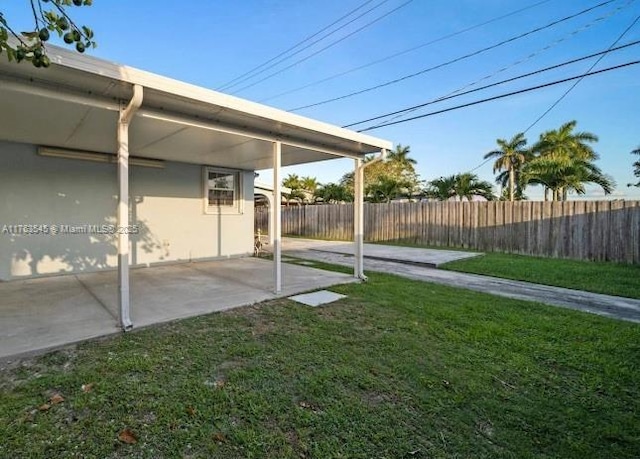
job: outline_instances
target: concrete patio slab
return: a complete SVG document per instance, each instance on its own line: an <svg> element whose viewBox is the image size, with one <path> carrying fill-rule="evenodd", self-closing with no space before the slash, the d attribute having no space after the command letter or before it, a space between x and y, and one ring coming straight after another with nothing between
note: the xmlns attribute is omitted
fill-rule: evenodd
<svg viewBox="0 0 640 459"><path fill-rule="evenodd" d="M375 244L364 244L364 257L371 259L436 267L449 262L478 256L483 254L476 252L470 252L454 250L427 249ZM354 256L354 247L353 242L327 241L293 238L283 238L283 251L313 250L340 254L350 256Z"/></svg>
<svg viewBox="0 0 640 459"><path fill-rule="evenodd" d="M169 265L131 270L131 312L134 328L228 309L344 283L358 282L349 275L289 264L283 265L283 290L277 295L273 293L273 265L271 261L254 258L240 258L227 260ZM119 332L117 321L117 275L114 270L76 275L69 275L14 281L0 283L0 360L27 353L39 352L92 338Z"/></svg>
<svg viewBox="0 0 640 459"><path fill-rule="evenodd" d="M114 318L86 288L73 275L6 282L0 283L0 358L29 352L35 350L57 347L69 343L118 332L117 322Z"/></svg>

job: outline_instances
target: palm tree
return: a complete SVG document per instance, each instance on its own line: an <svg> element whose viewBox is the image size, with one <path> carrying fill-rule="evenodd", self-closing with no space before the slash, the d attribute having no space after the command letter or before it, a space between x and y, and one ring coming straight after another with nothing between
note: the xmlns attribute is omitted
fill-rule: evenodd
<svg viewBox="0 0 640 459"><path fill-rule="evenodd" d="M584 183L594 183L602 187L606 194L610 193L615 185L613 180L604 175L600 169L592 163L598 159L597 154L589 144L597 142L599 138L594 134L587 132L573 132L577 124L575 120L564 124L558 130L551 130L542 134L533 149L537 156L526 164L524 171L527 183L540 184L545 187L545 199L547 199L548 191L552 191L552 200L559 200L566 199L568 191L573 190L580 194L584 193Z"/></svg>
<svg viewBox="0 0 640 459"><path fill-rule="evenodd" d="M634 169L634 176L640 178L640 160L637 161L633 163ZM640 147L638 147L638 148L632 151L631 154L635 154L640 156ZM629 186L633 186L640 187L640 179L635 185L633 184L629 184Z"/></svg>
<svg viewBox="0 0 640 459"><path fill-rule="evenodd" d="M578 194L582 195L586 193L585 184L592 183L601 187L606 195L611 194L615 187L615 181L603 173L600 168L589 162L585 161L580 161L573 165L572 170L565 172L564 177L564 182L562 187L563 193L562 199L566 200L569 191L574 191Z"/></svg>
<svg viewBox="0 0 640 459"><path fill-rule="evenodd" d="M405 194L407 189L407 184L392 177L381 177L376 183L369 185L365 191L365 195L369 202L378 203L389 203L394 199Z"/></svg>
<svg viewBox="0 0 640 459"><path fill-rule="evenodd" d="M484 198L490 201L495 199L492 186L489 182L480 180L476 174L469 173L468 172L455 175L454 191L454 195L458 197L461 201L465 199L470 202L475 196L485 197Z"/></svg>
<svg viewBox="0 0 640 459"><path fill-rule="evenodd" d="M531 167L528 172L530 174L529 183L540 184L545 187L545 200L548 200L548 191L552 192L552 200L557 201L562 200L566 200L569 191L573 191L581 195L586 193L585 183L592 183L600 186L603 190L605 194L610 194L613 190L615 186L615 181L606 175L595 165L589 161L581 160L577 160L573 164L566 166L558 165L558 163L553 161L537 161L531 164Z"/></svg>
<svg viewBox="0 0 640 459"><path fill-rule="evenodd" d="M425 194L428 198L435 199L441 201L446 201L453 197L455 193L454 189L455 181L455 174L447 177L442 177L429 181L425 190Z"/></svg>
<svg viewBox="0 0 640 459"><path fill-rule="evenodd" d="M409 168L413 169L413 166L417 164L416 160L408 156L410 152L410 146L403 146L400 144L398 144L394 151L390 152L388 156L389 161L394 162L398 164L404 168L412 167Z"/></svg>
<svg viewBox="0 0 640 459"><path fill-rule="evenodd" d="M428 182L428 186L425 192L426 196L440 200L447 200L454 198L470 201L476 196L481 196L488 200L494 200L493 188L490 182L480 180L476 174L468 173L461 173L433 180Z"/></svg>
<svg viewBox="0 0 640 459"><path fill-rule="evenodd" d="M302 189L302 183L300 177L296 174L288 174L288 176L284 178L281 185L291 190L286 196L287 204L289 204L293 201L297 202L299 206L304 200L305 195Z"/></svg>
<svg viewBox="0 0 640 459"><path fill-rule="evenodd" d="M301 182L300 177L296 174L289 174L283 179L282 184L283 186L288 188L295 189L299 189L301 186Z"/></svg>
<svg viewBox="0 0 640 459"><path fill-rule="evenodd" d="M516 171L515 178L515 188L514 199L515 201L526 200L527 198L524 192L527 185L526 176L525 178L524 169L525 163L521 169ZM505 170L501 172L496 176L495 183L499 184L502 190L502 195L504 200L511 201L511 191L509 186L510 176L510 172Z"/></svg>
<svg viewBox="0 0 640 459"><path fill-rule="evenodd" d="M598 159L598 156L588 143L596 143L598 139L597 135L587 132L573 132L578 122L573 120L564 124L557 130L553 130L547 131L540 135L540 139L534 147L533 150L540 155L557 160L559 163L568 165L572 163L574 159L581 159L591 161Z"/></svg>
<svg viewBox="0 0 640 459"><path fill-rule="evenodd" d="M353 196L350 192L347 187L341 184L332 183L328 183L318 187L315 192L315 196L320 199L326 203L353 202Z"/></svg>
<svg viewBox="0 0 640 459"><path fill-rule="evenodd" d="M514 201L516 197L517 176L519 176L523 166L530 156L530 151L526 148L527 140L522 132L515 135L511 140L496 139L499 149L486 153L483 159L496 158L493 167L493 172L504 170L508 176L509 201ZM496 181L504 186L504 182L505 176L498 176ZM520 190L520 196L524 190Z"/></svg>
<svg viewBox="0 0 640 459"><path fill-rule="evenodd" d="M313 201L318 184L316 177L306 176L300 179L300 185L302 192L304 195L304 200L307 204L313 202Z"/></svg>

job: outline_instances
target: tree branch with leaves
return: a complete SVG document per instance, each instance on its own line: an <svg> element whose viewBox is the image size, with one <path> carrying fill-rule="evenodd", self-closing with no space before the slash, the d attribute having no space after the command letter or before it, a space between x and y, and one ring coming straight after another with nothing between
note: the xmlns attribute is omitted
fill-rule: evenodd
<svg viewBox="0 0 640 459"><path fill-rule="evenodd" d="M633 162L634 172L634 176L640 179L640 164L640 160ZM632 151L631 154L639 155L640 157L640 147L638 147L638 148ZM631 186L640 187L640 180L638 182L634 184L631 183L627 186Z"/></svg>
<svg viewBox="0 0 640 459"><path fill-rule="evenodd" d="M72 19L67 10L72 7L87 7L92 5L92 0L28 0L30 5L33 18L33 28L28 31L16 31L10 24L9 20L1 10L0 13L0 53L6 52L9 62L14 61L19 63L23 61L29 61L36 67L48 68L51 62L47 55L46 44L50 39L52 33L57 34L68 45L73 45L78 53L82 53L88 48L95 48L94 33L90 28L84 25L77 25Z"/></svg>

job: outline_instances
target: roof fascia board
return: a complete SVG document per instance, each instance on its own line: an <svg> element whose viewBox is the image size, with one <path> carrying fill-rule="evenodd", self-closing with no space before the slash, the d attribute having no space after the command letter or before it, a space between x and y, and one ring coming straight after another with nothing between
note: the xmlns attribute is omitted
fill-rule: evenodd
<svg viewBox="0 0 640 459"><path fill-rule="evenodd" d="M284 145L292 147L316 151L334 156L356 159L361 159L368 153L350 152L347 150L341 150L328 146L305 142L295 139L255 131L248 129L234 127L210 121L197 120L181 115L172 114L162 111L147 108L143 108L138 111L136 116L179 124L183 126L192 127L236 135L252 139L268 142L274 142L279 141Z"/></svg>

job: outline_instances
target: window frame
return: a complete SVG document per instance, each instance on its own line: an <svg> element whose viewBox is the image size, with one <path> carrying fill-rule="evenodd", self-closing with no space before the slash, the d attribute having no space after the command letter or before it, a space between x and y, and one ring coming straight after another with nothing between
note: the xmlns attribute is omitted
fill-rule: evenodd
<svg viewBox="0 0 640 459"><path fill-rule="evenodd" d="M208 166L204 166L202 175L203 181L203 199L204 213L212 215L238 215L244 213L243 184L243 175L242 170ZM233 191L234 195L233 201L233 205L229 206L213 206L209 204L209 174L210 172L228 175L232 175L234 179L234 187Z"/></svg>

